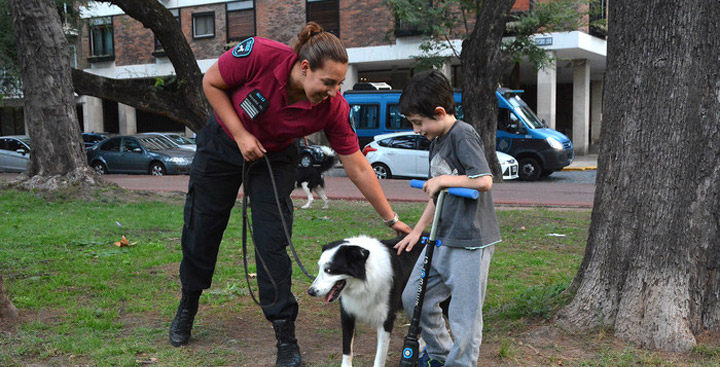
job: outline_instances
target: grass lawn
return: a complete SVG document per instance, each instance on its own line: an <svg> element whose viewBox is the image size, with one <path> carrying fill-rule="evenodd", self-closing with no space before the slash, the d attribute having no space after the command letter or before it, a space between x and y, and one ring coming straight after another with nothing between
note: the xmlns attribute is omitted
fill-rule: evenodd
<svg viewBox="0 0 720 367"><path fill-rule="evenodd" d="M242 266L240 204L235 209L222 243L212 288L204 292L190 347L172 348L167 341L167 329L179 299L178 265L181 259L180 235L184 196L174 194L134 193L121 190L99 190L81 198L74 195L46 195L14 191L0 191L0 270L11 298L22 314L17 322L0 321L0 366L261 366L273 364L275 347L271 328L249 296ZM589 210L499 209L498 216L504 241L497 246L492 262L485 306L485 332L480 362L485 366L543 366L548 365L593 366L720 366L720 349L716 341L706 339L693 352L681 355L656 353L634 349L612 338L609 330L572 335L555 328L549 320L555 310L568 299L563 291L570 283L582 259L590 218ZM366 202L332 201L331 209L296 210L293 240L301 260L312 274L316 272L320 245L337 239L362 234L384 238L393 236ZM339 366L341 347L337 305L324 306L321 301L305 295L310 282L295 265L293 289L299 301L298 338L308 366ZM356 366L372 366L375 341L374 330L360 327L356 343ZM388 365L396 365L408 319L401 315L396 324ZM397 203L393 206L407 223L415 223L425 204ZM124 235L133 246L115 247Z"/></svg>

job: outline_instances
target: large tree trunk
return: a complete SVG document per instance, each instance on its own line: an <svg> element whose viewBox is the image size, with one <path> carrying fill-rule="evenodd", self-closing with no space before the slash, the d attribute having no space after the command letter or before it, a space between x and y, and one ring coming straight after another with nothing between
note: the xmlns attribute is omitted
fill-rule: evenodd
<svg viewBox="0 0 720 367"><path fill-rule="evenodd" d="M10 299L8 298L1 272L0 275L0 319L9 319L14 318L18 316L18 311L16 307L12 303Z"/></svg>
<svg viewBox="0 0 720 367"><path fill-rule="evenodd" d="M50 181L50 188L65 183L95 184L95 176L88 166L76 113L69 66L68 47L54 1L50 0L10 0L8 3L11 11L17 43L17 50L23 80L24 114L32 142L32 149L30 162L26 175L46 183Z"/></svg>
<svg viewBox="0 0 720 367"><path fill-rule="evenodd" d="M596 192L590 232L584 259L571 287L576 293L570 304L558 314L558 322L574 330L585 330L600 326L614 328L615 335L640 347L670 351L687 351L696 344L695 335L707 330L720 330L720 110L720 28L720 2L701 0L678 2L655 0L647 2L629 1L612 2L609 18L608 67L604 99L604 113Z"/></svg>
<svg viewBox="0 0 720 367"><path fill-rule="evenodd" d="M465 76L463 84L463 99L462 104L466 122L472 125L480 135L483 141L487 160L490 165L496 182L502 182L502 171L495 152L498 104L495 92L501 79L504 68L509 65L509 59L500 48L505 27L506 16L516 0L498 0L496 1L484 1L470 38L463 43L461 54L461 60Z"/></svg>
<svg viewBox="0 0 720 367"><path fill-rule="evenodd" d="M151 29L162 45L167 56L173 65L177 79L176 83L168 87L156 87L146 81L130 80L113 80L77 70L73 70L73 83L78 94L89 95L122 103L140 109L169 117L197 132L203 127L211 111L210 106L205 97L202 87L202 74L192 51L176 20L161 2L141 0L104 0L118 6L129 16L139 21L147 28Z"/></svg>

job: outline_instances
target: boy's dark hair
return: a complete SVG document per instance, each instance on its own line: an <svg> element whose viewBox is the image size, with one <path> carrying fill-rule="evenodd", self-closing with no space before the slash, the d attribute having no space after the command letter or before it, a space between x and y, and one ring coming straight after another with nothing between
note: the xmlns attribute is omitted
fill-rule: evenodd
<svg viewBox="0 0 720 367"><path fill-rule="evenodd" d="M452 88L447 78L440 72L435 69L430 71L421 73L414 76L402 93L399 102L400 113L405 115L414 114L430 118L434 118L434 111L436 107L442 107L449 115L455 115L455 105Z"/></svg>

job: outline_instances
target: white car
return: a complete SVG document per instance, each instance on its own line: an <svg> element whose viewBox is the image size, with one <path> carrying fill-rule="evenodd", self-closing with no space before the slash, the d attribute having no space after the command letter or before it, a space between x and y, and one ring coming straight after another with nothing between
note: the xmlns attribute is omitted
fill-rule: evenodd
<svg viewBox="0 0 720 367"><path fill-rule="evenodd" d="M375 171L378 178L383 179L397 177L406 177L427 179L429 168L429 153L430 141L423 136L412 132L400 132L375 136L373 141L364 147L362 151ZM511 156L496 150L497 156L502 168L503 180L510 180L518 178L518 162Z"/></svg>

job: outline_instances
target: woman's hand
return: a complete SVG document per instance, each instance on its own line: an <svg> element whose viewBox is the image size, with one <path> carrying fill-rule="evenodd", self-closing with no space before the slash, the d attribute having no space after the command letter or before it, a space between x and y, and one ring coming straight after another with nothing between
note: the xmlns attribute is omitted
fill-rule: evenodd
<svg viewBox="0 0 720 367"><path fill-rule="evenodd" d="M395 230L398 236L409 234L412 230L410 226L399 220L390 227L394 230Z"/></svg>
<svg viewBox="0 0 720 367"><path fill-rule="evenodd" d="M235 139L238 146L242 154L245 161L250 162L254 161L263 157L266 152L265 148L262 145L253 135L248 133L243 135L240 137Z"/></svg>
<svg viewBox="0 0 720 367"><path fill-rule="evenodd" d="M407 252L411 251L420 238L422 234L417 232L412 231L393 247L393 248L397 250L397 255L401 255L403 251Z"/></svg>

